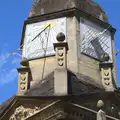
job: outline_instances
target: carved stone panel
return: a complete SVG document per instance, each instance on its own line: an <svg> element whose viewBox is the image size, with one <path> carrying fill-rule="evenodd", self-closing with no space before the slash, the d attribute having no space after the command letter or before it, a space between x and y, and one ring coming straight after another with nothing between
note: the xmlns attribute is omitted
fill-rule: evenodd
<svg viewBox="0 0 120 120"><path fill-rule="evenodd" d="M36 108L38 109L36 111L35 107L32 107L32 109L30 108L26 108L27 111L27 109L30 110L30 112L28 111L30 114L29 113L28 117L24 117L20 119L8 119L11 120L55 120L60 119L63 115L64 117L64 113L61 107L61 103L58 99L58 101L55 101L50 104L49 104L46 106L42 108L41 106ZM13 116L15 114L14 112Z"/></svg>
<svg viewBox="0 0 120 120"><path fill-rule="evenodd" d="M106 68L101 68L102 82L103 85L106 90L109 91L113 89L112 80L112 71L110 67L104 67Z"/></svg>
<svg viewBox="0 0 120 120"><path fill-rule="evenodd" d="M14 114L8 119L11 120L24 120L34 115L40 111L40 107L36 107L36 106L33 108L24 108L22 105L17 108L16 109L14 112Z"/></svg>
<svg viewBox="0 0 120 120"><path fill-rule="evenodd" d="M28 88L28 72L23 72L19 73L19 89L18 87L19 90L17 91L21 92L25 92Z"/></svg>
<svg viewBox="0 0 120 120"><path fill-rule="evenodd" d="M56 48L56 55L57 67L60 68L66 68L66 51L65 47L60 47Z"/></svg>

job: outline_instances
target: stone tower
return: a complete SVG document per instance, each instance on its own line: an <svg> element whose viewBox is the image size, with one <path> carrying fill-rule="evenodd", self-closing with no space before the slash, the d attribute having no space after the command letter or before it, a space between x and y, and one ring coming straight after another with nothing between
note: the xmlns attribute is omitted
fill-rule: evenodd
<svg viewBox="0 0 120 120"><path fill-rule="evenodd" d="M62 0L58 1L54 0L37 0L33 5L30 12L29 18L25 22L21 44L26 44L23 47L23 57L27 58L32 78L30 82L30 88L42 80L53 72L53 75L56 68L55 59L55 55L53 43L57 43L56 37L59 32L63 32L65 35L65 40L68 44L67 59L67 70L75 75L76 77L72 77L70 81L71 85L68 88L68 92L70 87L71 94L76 94L80 93L81 88L78 80L76 79L80 79L88 84L90 84L102 89L109 91L113 91L115 86L117 86L116 71L116 66L115 68L116 63L114 45L114 34L115 30L112 26L108 24L107 17L103 9L99 5L94 2L90 0ZM29 38L26 34L31 33L31 39L40 32L43 32L33 41L28 46L26 42ZM104 72L109 72L109 78L105 78L110 80L104 80L103 76ZM46 44L48 44L48 50L44 51ZM45 36L45 35L45 31L48 37L48 43ZM53 80L60 78L58 74ZM108 60L104 60L104 56L108 57ZM50 24L50 33L49 31L49 22ZM45 30L44 25L48 28ZM42 49L42 44L44 45ZM108 69L105 71L103 70ZM42 42L43 39L43 44Z"/></svg>
<svg viewBox="0 0 120 120"><path fill-rule="evenodd" d="M116 30L108 23L108 19L104 10L96 3L91 0L36 0L33 4L28 19L24 23L21 44L22 55L21 66L18 70L19 76L18 92L13 98L6 102L3 106L6 105L1 113L1 120L76 120L80 119L85 120L96 120L97 107L96 106L98 100L102 99L105 103L105 109L107 119L117 119L120 106L116 104L119 102L118 95L119 97L119 89L117 88L116 67L116 62L114 42L114 34ZM100 109L97 115L99 116L99 113L104 113L101 108ZM114 115L112 111L113 105L116 112ZM111 99L111 95L113 96Z"/></svg>

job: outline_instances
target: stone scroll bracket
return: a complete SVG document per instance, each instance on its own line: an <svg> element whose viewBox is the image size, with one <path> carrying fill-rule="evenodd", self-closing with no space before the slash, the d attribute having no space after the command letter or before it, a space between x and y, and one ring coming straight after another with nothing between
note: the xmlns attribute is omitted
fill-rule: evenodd
<svg viewBox="0 0 120 120"><path fill-rule="evenodd" d="M30 86L29 87L30 83L30 78L29 80L30 76L30 69L27 67L22 67L24 68L19 68L17 69L19 74L18 87L18 95L24 95L24 93L28 90Z"/></svg>
<svg viewBox="0 0 120 120"><path fill-rule="evenodd" d="M106 91L114 91L113 81L112 74L113 63L100 63L99 65L101 73L101 80L102 84Z"/></svg>
<svg viewBox="0 0 120 120"><path fill-rule="evenodd" d="M65 39L65 35L62 33L58 33L57 37L56 37L58 42L56 43L54 43L55 55L56 63L56 67L54 73L54 94L58 96L61 95L67 95L68 93L68 80L67 65L67 58L68 44L67 42L63 42Z"/></svg>

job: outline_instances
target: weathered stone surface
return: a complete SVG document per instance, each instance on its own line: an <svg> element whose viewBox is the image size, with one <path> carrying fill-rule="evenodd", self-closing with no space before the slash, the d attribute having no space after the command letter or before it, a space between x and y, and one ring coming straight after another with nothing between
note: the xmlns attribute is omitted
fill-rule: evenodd
<svg viewBox="0 0 120 120"><path fill-rule="evenodd" d="M47 76L41 81L37 81L34 85L35 86L30 87L32 88L28 90L25 94L27 96L52 96L54 93L54 73L53 72L51 73Z"/></svg>
<svg viewBox="0 0 120 120"><path fill-rule="evenodd" d="M56 0L58 1L54 0L36 0L36 1L33 5L31 10L30 13L29 17L33 17L45 14L56 12L69 9L74 8L76 8L88 14L93 16L106 22L107 22L107 17L103 9L96 3L91 0Z"/></svg>
<svg viewBox="0 0 120 120"><path fill-rule="evenodd" d="M22 106L17 107L14 112L9 119L10 120L24 120L30 117L31 117L39 112L40 112L41 108L36 106L33 108L25 108L25 107L21 105Z"/></svg>

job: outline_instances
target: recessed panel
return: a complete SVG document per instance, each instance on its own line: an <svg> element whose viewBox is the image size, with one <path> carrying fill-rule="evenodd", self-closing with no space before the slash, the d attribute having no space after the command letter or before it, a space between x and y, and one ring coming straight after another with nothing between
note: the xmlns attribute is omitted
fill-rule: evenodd
<svg viewBox="0 0 120 120"><path fill-rule="evenodd" d="M27 58L28 59L33 59L42 57L52 55L54 55L55 51L54 53L53 43L56 43L57 42L56 37L59 32L63 32L65 35L66 37L66 18L58 18L60 19L56 19L40 22L29 24L26 25L25 35L24 40L23 53L23 57Z"/></svg>
<svg viewBox="0 0 120 120"><path fill-rule="evenodd" d="M109 29L105 29L101 27L96 24L91 22L88 20L81 18L80 21L80 29L81 45L81 52L91 57L104 62L112 62L112 56L111 39L111 35L109 31L107 30ZM108 28L110 27L109 25Z"/></svg>

